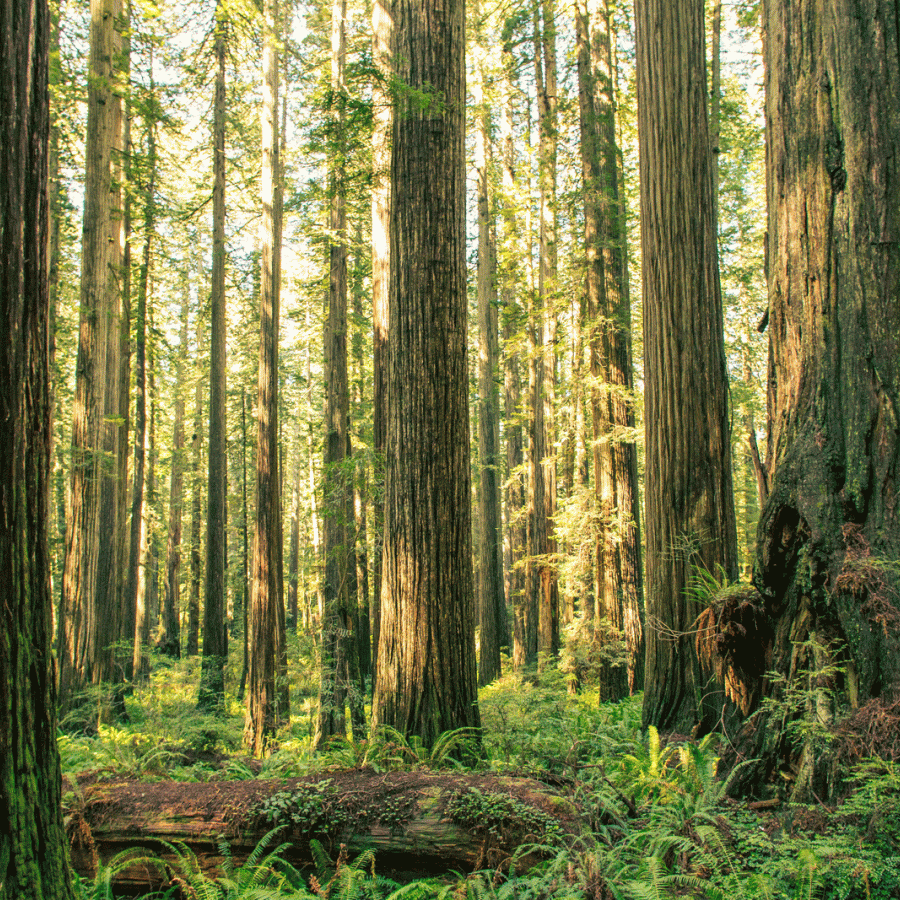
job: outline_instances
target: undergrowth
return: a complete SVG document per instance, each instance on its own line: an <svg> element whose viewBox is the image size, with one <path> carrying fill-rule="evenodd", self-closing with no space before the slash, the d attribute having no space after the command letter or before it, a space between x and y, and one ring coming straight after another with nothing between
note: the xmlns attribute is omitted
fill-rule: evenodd
<svg viewBox="0 0 900 900"><path fill-rule="evenodd" d="M553 666L526 678L509 672L480 692L483 756L477 771L536 778L568 795L581 809L587 827L577 838L566 837L535 813L526 824L519 853L506 868L397 885L378 875L378 858L369 852L351 861L344 852L331 861L315 838L321 805L328 803L328 770L365 767L384 772L415 769L459 771L475 736L465 729L448 733L431 749L388 728L364 739L336 741L328 753L312 753L312 702L298 710L268 760L253 761L240 754L243 709L232 696L225 719L200 716L196 710L194 662L159 664L150 680L127 699L130 725L102 728L95 735L60 733L59 744L70 785L69 804L80 789L74 773L89 771L97 778L184 779L278 778L323 773L321 795L273 795L261 813L270 825L303 825L316 852L316 871L299 873L284 861L276 826L243 868L231 864L227 846L220 847L224 875L215 883L202 873L187 847L168 847L175 860L157 900L188 896L212 900L261 900L266 897L337 898L344 900L541 900L545 898L584 898L588 900L658 900L687 897L714 900L894 900L900 896L900 764L874 758L855 768L850 795L835 809L786 804L758 810L727 798L727 784L717 777L718 749L712 736L697 742L669 742L652 727L642 733L640 697L599 706L594 692L568 693L565 675ZM485 837L501 833L517 810L506 810L493 794L477 791L453 795L446 813ZM115 858L91 883L79 882L84 900L112 900L112 874L134 861L134 854ZM529 870L516 861L538 857L545 861Z"/></svg>

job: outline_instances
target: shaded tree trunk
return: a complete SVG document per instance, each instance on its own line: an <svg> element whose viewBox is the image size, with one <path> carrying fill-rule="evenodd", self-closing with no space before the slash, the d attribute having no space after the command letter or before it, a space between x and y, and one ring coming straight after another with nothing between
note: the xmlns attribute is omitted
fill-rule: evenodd
<svg viewBox="0 0 900 900"><path fill-rule="evenodd" d="M745 745L759 761L739 776L748 789L780 770L790 779L794 799L828 798L855 759L839 743L824 744L819 737L843 708L865 720L899 699L899 585L894 562L900 555L900 528L896 513L900 451L900 305L900 218L895 200L900 190L899 154L900 15L895 4L857 0L795 4L772 0L764 5L767 157L769 340L767 469L771 488L759 522L754 582L764 599L768 634L751 634L755 659L783 675L804 700L792 705L776 684L759 685L762 672L741 672L754 701L761 686L780 703L760 720L748 724ZM805 743L792 743L785 728L792 719L811 714L816 724ZM837 664L845 672L828 676L826 667ZM879 755L878 738L864 753Z"/></svg>
<svg viewBox="0 0 900 900"><path fill-rule="evenodd" d="M346 134L344 63L346 52L346 0L334 0L331 6L331 93L329 115L332 128L332 161L329 172L330 215L329 286L324 355L326 385L323 526L324 560L321 677L315 746L323 750L332 737L346 735L346 704L358 710L362 702L358 687L357 615L354 488L355 472L351 454L348 349L348 261L345 172Z"/></svg>
<svg viewBox="0 0 900 900"><path fill-rule="evenodd" d="M702 670L694 649L694 623L700 611L687 592L697 569L733 580L737 573L736 531L730 463L730 429L716 237L712 213L712 164L707 124L704 7L702 0L638 0L636 7L639 133L641 180L645 376L647 565L647 662L644 723L685 733L699 724L702 732L714 728L722 714L723 696L710 682L713 673Z"/></svg>
<svg viewBox="0 0 900 900"><path fill-rule="evenodd" d="M391 725L405 735L418 735L428 747L446 730L481 725L477 702L474 607L471 541L464 234L465 194L465 150L464 3L437 3L432 0L396 0L393 9L393 46L397 78L415 91L428 90L437 100L424 109L407 95L398 96L393 120L389 364L389 400L386 468L384 565L381 590L382 620L372 725Z"/></svg>
<svg viewBox="0 0 900 900"><path fill-rule="evenodd" d="M0 345L0 499L4 525L0 532L0 582L4 586L0 611L0 735L0 806L3 810L3 837L0 852L0 896L5 900L67 900L74 897L60 804L61 782L52 663L52 607L48 534L50 520L49 489L51 436L48 249L49 219L48 180L49 104L48 100L49 12L45 1L3 0L0 4L0 44L4 49L4 63L0 77L0 271L0 318L4 333Z"/></svg>

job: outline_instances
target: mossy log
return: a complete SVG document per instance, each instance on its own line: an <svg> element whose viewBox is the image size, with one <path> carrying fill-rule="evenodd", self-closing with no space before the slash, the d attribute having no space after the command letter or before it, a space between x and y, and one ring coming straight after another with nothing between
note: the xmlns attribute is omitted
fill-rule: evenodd
<svg viewBox="0 0 900 900"><path fill-rule="evenodd" d="M227 843L234 864L239 866L274 826L284 826L275 843L288 842L283 858L300 869L312 866L311 841L317 840L334 859L345 846L349 860L368 849L374 850L376 872L400 881L433 875L507 866L518 848L530 844L558 843L583 830L578 808L549 787L529 779L470 774L378 773L371 770L352 770L278 781L158 782L99 782L83 788L66 812L73 867L87 878L123 850L137 848L170 862L175 859L170 845L182 844L195 855L202 871L215 878L225 862L220 846ZM135 865L114 874L115 890L135 894L158 887L169 877L161 866ZM536 862L541 854L534 852L517 860L517 870Z"/></svg>

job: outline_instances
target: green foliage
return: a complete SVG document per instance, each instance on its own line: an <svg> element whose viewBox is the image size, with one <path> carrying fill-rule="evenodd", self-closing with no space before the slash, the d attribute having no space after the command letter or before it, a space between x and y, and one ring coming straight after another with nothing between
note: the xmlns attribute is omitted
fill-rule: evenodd
<svg viewBox="0 0 900 900"><path fill-rule="evenodd" d="M500 839L514 833L521 843L530 838L531 842L541 837L547 845L554 846L561 840L561 831L558 821L552 816L507 794L495 792L483 792L476 788L451 792L446 802L446 814L453 821L480 834Z"/></svg>

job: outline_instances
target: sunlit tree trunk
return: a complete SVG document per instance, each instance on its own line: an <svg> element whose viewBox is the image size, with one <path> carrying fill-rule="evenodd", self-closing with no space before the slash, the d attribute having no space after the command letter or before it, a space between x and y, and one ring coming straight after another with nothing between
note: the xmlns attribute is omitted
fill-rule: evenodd
<svg viewBox="0 0 900 900"><path fill-rule="evenodd" d="M392 176L388 432L386 467L384 564L381 593L382 622L372 725L389 724L408 736L417 735L430 747L445 730L480 725L476 686L475 623L471 545L468 386L466 350L465 217L465 147L464 5L461 1L397 0L393 7L393 47L397 79L415 92L428 90L437 100L425 108L405 93L398 93L393 123Z"/></svg>
<svg viewBox="0 0 900 900"><path fill-rule="evenodd" d="M123 596L123 603L126 613L126 625L123 639L132 641L130 670L134 675L141 667L142 654L139 624L146 614L146 570L148 551L148 513L146 491L147 383L146 345L147 339L147 308L150 290L151 254L155 217L155 195L156 153L154 123L150 120L147 124L149 179L146 190L144 217L144 248L138 280L137 300L133 332L135 364L134 371L135 393L132 495L127 576Z"/></svg>
<svg viewBox="0 0 900 900"><path fill-rule="evenodd" d="M624 224L621 220L609 10L605 0L579 1L576 5L582 169L584 182L587 316L589 331L594 482L597 517L593 623L595 643L605 648L600 690L601 699L619 699L643 687L644 654L642 590L636 448L632 439L622 435L634 429L631 341ZM619 659L615 649L620 642L626 657Z"/></svg>
<svg viewBox="0 0 900 900"><path fill-rule="evenodd" d="M381 616L380 611L384 506L383 495L383 467L387 426L389 277L390 254L389 223L391 189L390 172L390 147L392 115L389 80L391 73L390 29L392 2L388 0L372 0L373 61L378 69L378 78L373 81L373 105L372 160L373 172L371 217L373 332L373 446L376 464L373 512L374 556L372 569L374 586L371 617L373 654L372 671L373 691L376 679Z"/></svg>
<svg viewBox="0 0 900 900"><path fill-rule="evenodd" d="M122 108L118 67L121 56L121 0L92 0L91 15L85 191L82 254L81 313L72 441L71 506L67 530L59 654L60 702L63 710L72 710L80 692L90 684L112 684L119 679L114 652L121 619L120 573L117 568L119 537L119 508L120 374L119 363L122 304L118 281L122 250L121 182ZM104 703L97 712L85 712L85 717L110 714Z"/></svg>

